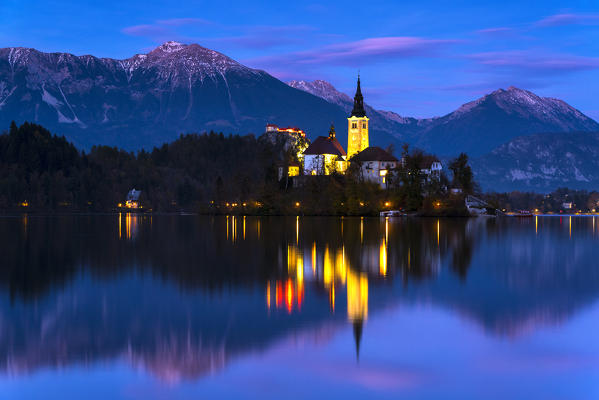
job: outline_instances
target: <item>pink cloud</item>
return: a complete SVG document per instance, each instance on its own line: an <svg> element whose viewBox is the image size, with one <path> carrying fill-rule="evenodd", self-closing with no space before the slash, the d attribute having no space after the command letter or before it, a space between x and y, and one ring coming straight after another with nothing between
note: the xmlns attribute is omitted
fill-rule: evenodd
<svg viewBox="0 0 599 400"><path fill-rule="evenodd" d="M489 28L478 30L475 32L478 34L485 35L489 35L493 36L498 35L502 35L509 34L513 32L513 29L508 27L492 27L494 28Z"/></svg>
<svg viewBox="0 0 599 400"><path fill-rule="evenodd" d="M353 66L380 60L380 59L436 56L439 50L458 41L452 40L426 39L418 37L378 37L349 42L337 43L309 50L273 56L260 57L249 61L255 64L264 65L276 65L281 63L308 64L314 65L331 64Z"/></svg>
<svg viewBox="0 0 599 400"><path fill-rule="evenodd" d="M576 25L599 25L599 14L558 14L547 17L541 20L537 24L538 26L549 27L555 26Z"/></svg>
<svg viewBox="0 0 599 400"><path fill-rule="evenodd" d="M504 52L489 52L473 54L466 57L476 61L482 65L495 68L521 70L532 71L536 73L544 73L548 74L555 73L573 72L585 70L590 70L599 68L599 58L595 57L589 57L561 54L540 54L523 51L506 51Z"/></svg>

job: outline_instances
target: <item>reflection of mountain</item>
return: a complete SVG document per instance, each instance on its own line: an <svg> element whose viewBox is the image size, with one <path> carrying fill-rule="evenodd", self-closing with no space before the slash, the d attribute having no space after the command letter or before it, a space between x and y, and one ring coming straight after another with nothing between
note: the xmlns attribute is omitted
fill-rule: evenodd
<svg viewBox="0 0 599 400"><path fill-rule="evenodd" d="M469 222L469 231L478 237L478 245L472 256L465 285L446 272L417 290L411 290L409 296L415 301L419 301L428 296L431 302L441 306L458 310L495 334L514 335L533 330L541 326L559 323L571 317L577 311L599 299L599 271L595 266L599 251L595 243L599 234L595 218L547 217L518 221L503 219L488 222L485 226L476 226L477 219Z"/></svg>
<svg viewBox="0 0 599 400"><path fill-rule="evenodd" d="M467 220L405 219L397 221L351 218L229 218L149 216L30 217L0 220L3 262L0 272L1 295L0 300L0 356L4 360L3 371L26 372L42 367L94 362L121 357L167 380L191 379L222 367L232 358L265 348L286 337L298 335L321 335L352 323L358 352L361 339L368 340L367 322L382 309L399 302L431 303L461 312L495 334L513 334L542 324L559 322L599 297L599 273L591 264L597 257L595 220L587 219L497 220Z"/></svg>

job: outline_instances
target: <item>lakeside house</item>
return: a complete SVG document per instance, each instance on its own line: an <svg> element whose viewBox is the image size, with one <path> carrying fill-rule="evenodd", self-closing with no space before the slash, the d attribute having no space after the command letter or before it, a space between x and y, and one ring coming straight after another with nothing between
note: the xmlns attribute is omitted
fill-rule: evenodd
<svg viewBox="0 0 599 400"><path fill-rule="evenodd" d="M278 169L278 177L279 181L285 177L289 177L291 178L300 175L300 168L301 168L300 164L294 161L292 161L286 164L279 164Z"/></svg>
<svg viewBox="0 0 599 400"><path fill-rule="evenodd" d="M354 162L359 163L361 175L364 180L377 183L384 188L387 186L387 176L390 170L397 168L399 164L399 160L391 154L379 147L373 146L365 149L356 154L351 160L352 164Z"/></svg>
<svg viewBox="0 0 599 400"><path fill-rule="evenodd" d="M128 193L125 203L125 208L136 209L141 207L139 200L141 194L141 190L137 190L133 187Z"/></svg>
<svg viewBox="0 0 599 400"><path fill-rule="evenodd" d="M438 181L441 179L441 173L443 168L440 160L436 156L430 155L425 155L419 166L421 174L425 182Z"/></svg>

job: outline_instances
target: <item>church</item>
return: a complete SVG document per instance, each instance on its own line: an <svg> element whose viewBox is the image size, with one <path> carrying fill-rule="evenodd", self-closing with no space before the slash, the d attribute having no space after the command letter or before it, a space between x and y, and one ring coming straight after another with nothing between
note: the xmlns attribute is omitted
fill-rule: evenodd
<svg viewBox="0 0 599 400"><path fill-rule="evenodd" d="M358 74L357 86L352 110L348 118L347 153L336 137L335 128L331 125L328 137L320 136L303 152L304 168L304 175L329 175L335 172L344 173L349 162L359 162L365 179L378 183L382 186L386 185L385 177L389 169L395 167L399 161L395 157L379 147L369 147L369 122L364 105L364 100L361 90L360 76Z"/></svg>

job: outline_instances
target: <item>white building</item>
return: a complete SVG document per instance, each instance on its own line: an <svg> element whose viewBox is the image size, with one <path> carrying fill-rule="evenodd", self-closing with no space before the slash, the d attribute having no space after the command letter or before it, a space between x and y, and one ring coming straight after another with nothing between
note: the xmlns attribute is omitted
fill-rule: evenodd
<svg viewBox="0 0 599 400"><path fill-rule="evenodd" d="M441 177L441 173L443 168L441 163L439 159L434 156L425 155L420 165L420 170L424 180L427 182L433 180L439 181Z"/></svg>
<svg viewBox="0 0 599 400"><path fill-rule="evenodd" d="M336 138L334 127L332 125L328 137L320 136L313 142L308 147L303 153L304 161L304 175L329 175L335 171L343 173L346 169L346 152Z"/></svg>
<svg viewBox="0 0 599 400"><path fill-rule="evenodd" d="M387 183L387 176L390 170L398 167L399 163L398 159L386 151L379 147L373 146L374 147L369 147L356 154L351 160L352 164L354 161L360 165L361 173L363 179L369 181L377 183L382 187L386 187Z"/></svg>

